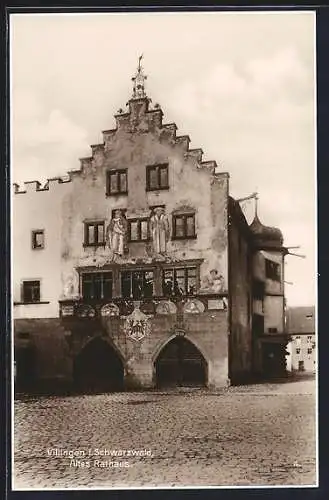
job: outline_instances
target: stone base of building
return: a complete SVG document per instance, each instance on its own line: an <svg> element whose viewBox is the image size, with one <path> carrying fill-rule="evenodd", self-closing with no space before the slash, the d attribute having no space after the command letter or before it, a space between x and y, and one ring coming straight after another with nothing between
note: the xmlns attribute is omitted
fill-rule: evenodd
<svg viewBox="0 0 329 500"><path fill-rule="evenodd" d="M64 320L59 318L47 319L15 319L15 393L48 394L66 394L149 390L179 387L203 387L211 389L218 389L228 386L228 365L227 312L220 311L186 318L179 329L175 323L175 318L169 317L152 318L152 327L147 336L140 340L128 338L122 327L125 321L120 318L101 320L89 318Z"/></svg>

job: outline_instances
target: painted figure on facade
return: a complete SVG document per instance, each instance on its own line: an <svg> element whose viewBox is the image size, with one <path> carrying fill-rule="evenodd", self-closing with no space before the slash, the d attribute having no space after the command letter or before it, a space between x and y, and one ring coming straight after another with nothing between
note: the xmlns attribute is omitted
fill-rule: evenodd
<svg viewBox="0 0 329 500"><path fill-rule="evenodd" d="M154 253L159 254L164 254L166 251L166 246L170 235L170 231L169 222L163 207L156 207L153 211L153 213L150 219L150 232L152 237Z"/></svg>
<svg viewBox="0 0 329 500"><path fill-rule="evenodd" d="M113 254L116 254L122 256L124 252L124 245L127 228L127 223L125 219L122 214L121 210L115 210L114 215L109 224L107 230L107 243Z"/></svg>
<svg viewBox="0 0 329 500"><path fill-rule="evenodd" d="M75 270L73 272L69 274L65 281L63 290L63 294L64 298L74 298L78 296L79 284L79 277Z"/></svg>
<svg viewBox="0 0 329 500"><path fill-rule="evenodd" d="M209 274L203 281L202 286L200 290L200 293L219 293L223 291L224 287L224 278L223 276L219 274L218 270L214 269L212 269Z"/></svg>

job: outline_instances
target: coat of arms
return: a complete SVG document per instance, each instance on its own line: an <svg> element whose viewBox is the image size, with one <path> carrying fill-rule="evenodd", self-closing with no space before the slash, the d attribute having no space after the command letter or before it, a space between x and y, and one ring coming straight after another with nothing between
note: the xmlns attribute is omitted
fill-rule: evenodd
<svg viewBox="0 0 329 500"><path fill-rule="evenodd" d="M139 304L135 304L135 308L133 312L126 318L123 329L126 335L130 338L137 341L141 340L150 333L151 328L150 323L148 318L140 309Z"/></svg>

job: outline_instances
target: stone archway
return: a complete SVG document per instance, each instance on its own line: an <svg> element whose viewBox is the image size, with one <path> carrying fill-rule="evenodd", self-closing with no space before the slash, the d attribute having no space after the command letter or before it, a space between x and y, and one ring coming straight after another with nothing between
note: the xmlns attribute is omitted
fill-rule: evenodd
<svg viewBox="0 0 329 500"><path fill-rule="evenodd" d="M73 375L75 388L80 392L88 393L121 391L124 387L124 368L123 363L119 355L109 342L100 337L96 337L88 342L83 348L74 361L74 371Z"/></svg>
<svg viewBox="0 0 329 500"><path fill-rule="evenodd" d="M176 336L167 343L161 350L157 357L155 363L156 383L157 387L202 386L207 386L207 363L204 357L197 347L192 342L186 338L181 336Z"/></svg>

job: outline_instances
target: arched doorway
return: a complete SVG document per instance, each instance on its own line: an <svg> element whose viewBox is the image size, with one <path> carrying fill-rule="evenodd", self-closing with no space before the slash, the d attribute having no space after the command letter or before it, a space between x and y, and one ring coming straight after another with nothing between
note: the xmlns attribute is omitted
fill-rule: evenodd
<svg viewBox="0 0 329 500"><path fill-rule="evenodd" d="M119 356L111 345L104 339L97 337L89 342L82 350L75 360L74 367L74 380L76 389L80 392L90 393L91 392L110 392L123 390L124 372L123 364Z"/></svg>
<svg viewBox="0 0 329 500"><path fill-rule="evenodd" d="M183 337L177 336L166 344L159 354L155 363L156 377L157 387L184 386L205 386L207 382L207 363L203 356L193 343Z"/></svg>

